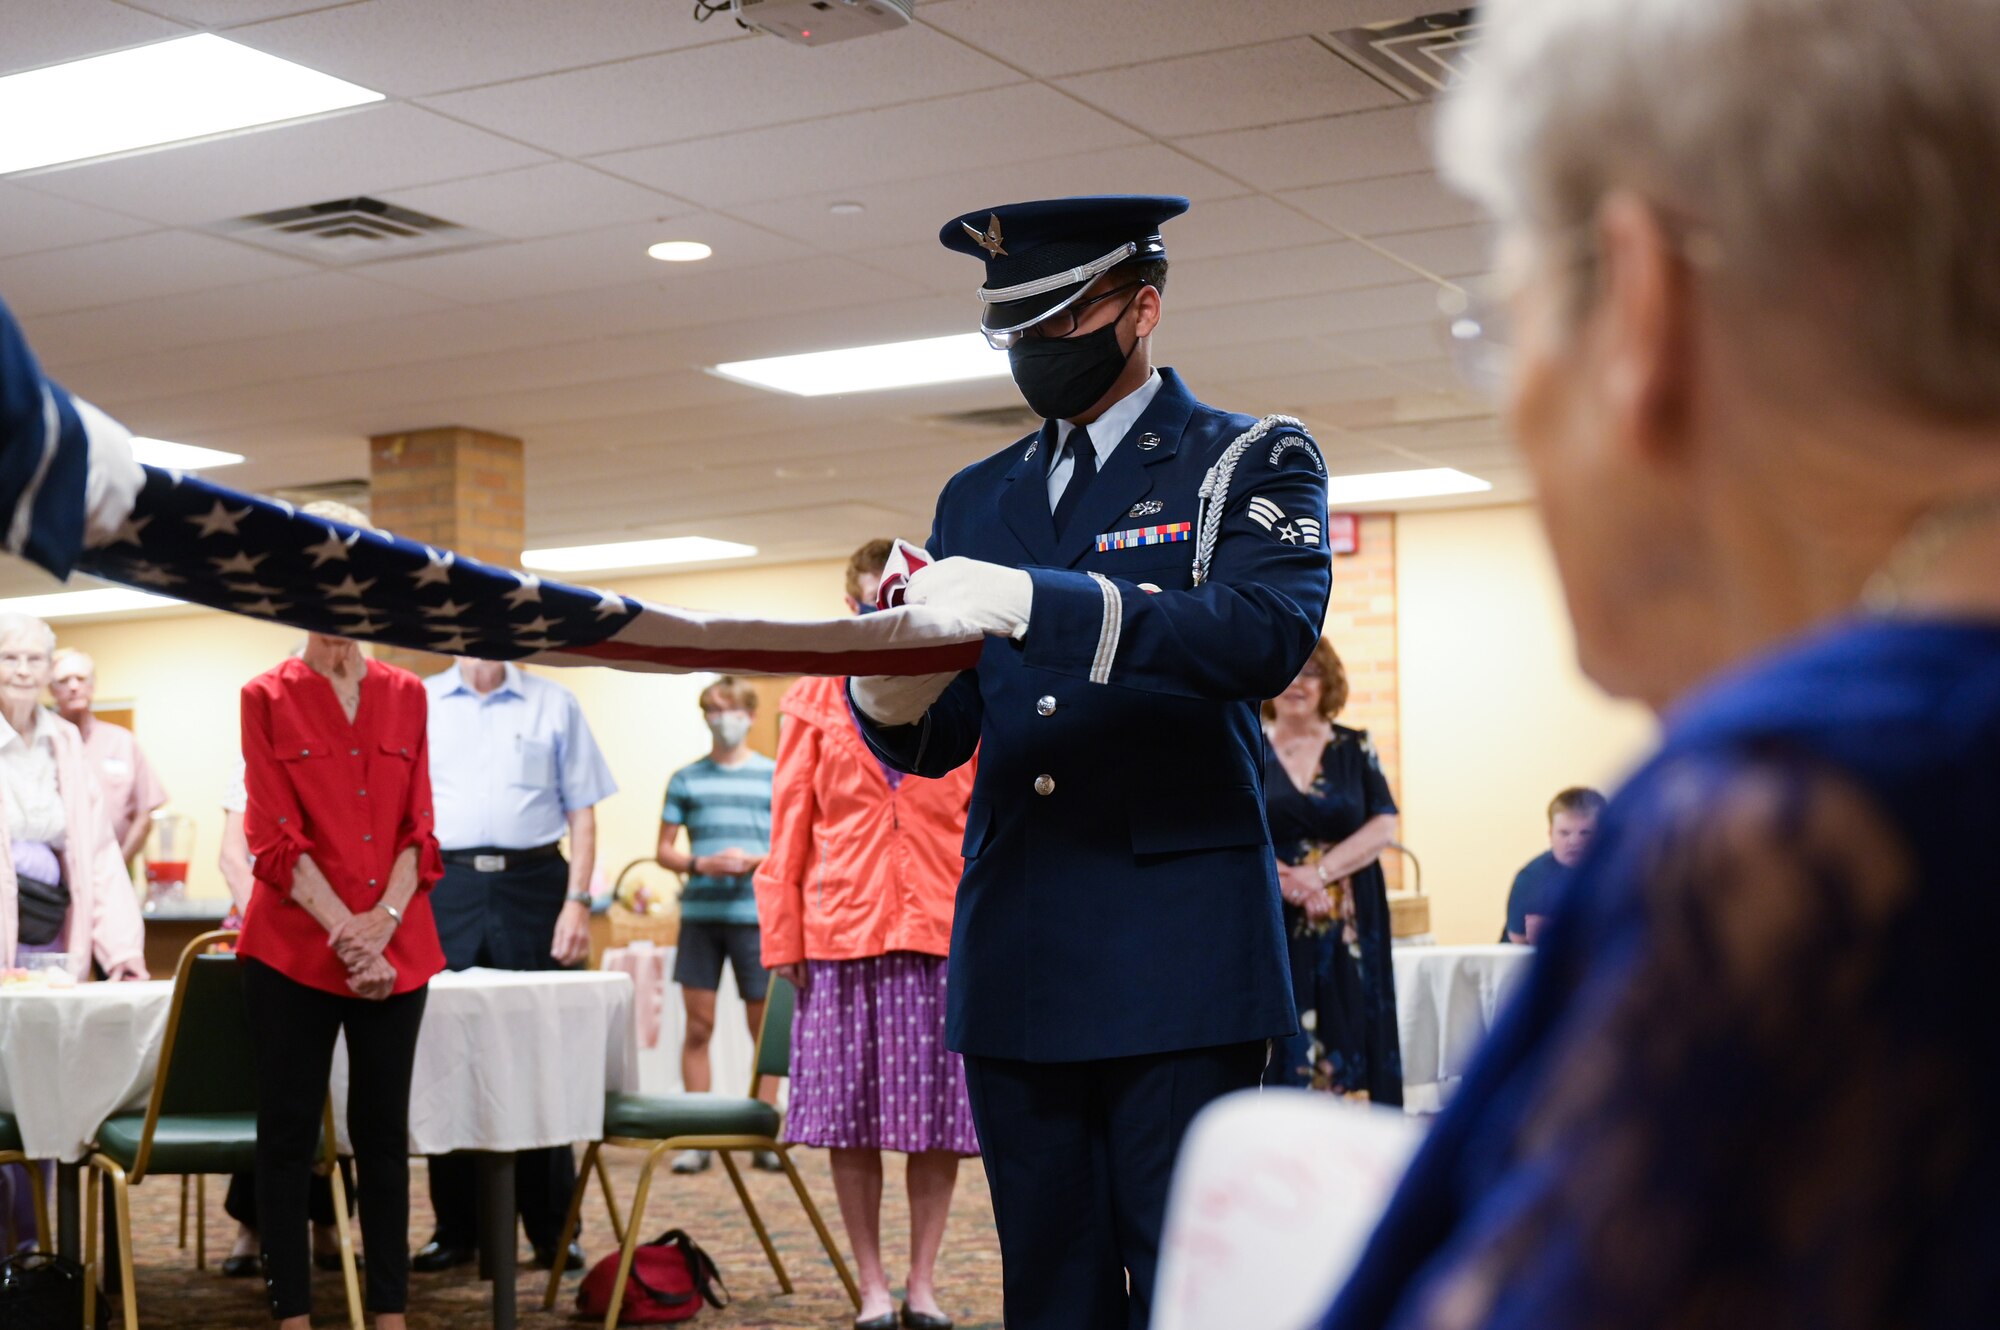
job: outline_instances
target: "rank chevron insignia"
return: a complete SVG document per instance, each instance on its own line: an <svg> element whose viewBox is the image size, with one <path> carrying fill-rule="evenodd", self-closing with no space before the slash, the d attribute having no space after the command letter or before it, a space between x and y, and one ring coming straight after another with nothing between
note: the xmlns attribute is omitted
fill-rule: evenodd
<svg viewBox="0 0 2000 1330"><path fill-rule="evenodd" d="M1281 507L1271 500L1261 496L1251 498L1247 512L1250 519L1267 530L1271 530L1275 524L1284 520L1286 515Z"/></svg>

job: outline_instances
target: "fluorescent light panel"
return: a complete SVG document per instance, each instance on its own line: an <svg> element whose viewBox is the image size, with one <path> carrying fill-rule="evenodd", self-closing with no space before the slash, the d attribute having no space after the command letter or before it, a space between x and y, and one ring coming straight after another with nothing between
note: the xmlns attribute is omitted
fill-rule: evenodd
<svg viewBox="0 0 2000 1330"><path fill-rule="evenodd" d="M235 465L246 460L244 455L148 437L134 437L130 441L133 456L139 463L175 470L188 471Z"/></svg>
<svg viewBox="0 0 2000 1330"><path fill-rule="evenodd" d="M990 348L982 334L972 333L720 364L711 371L724 378L754 386L806 397L873 391L1006 376L1010 371L1007 353Z"/></svg>
<svg viewBox="0 0 2000 1330"><path fill-rule="evenodd" d="M524 567L551 572L581 572L640 569L686 563L718 561L750 557L759 553L756 546L704 537L688 536L670 538L525 551L521 559Z"/></svg>
<svg viewBox="0 0 2000 1330"><path fill-rule="evenodd" d="M1334 508L1353 505L1488 491L1493 487L1488 482L1451 467L1329 477L1329 505Z"/></svg>
<svg viewBox="0 0 2000 1330"><path fill-rule="evenodd" d="M0 78L0 175L255 127L383 100L384 95L211 34L198 34Z"/></svg>
<svg viewBox="0 0 2000 1330"><path fill-rule="evenodd" d="M124 588L103 588L0 599L0 611L20 613L45 620L64 619L180 606L186 603L175 599Z"/></svg>

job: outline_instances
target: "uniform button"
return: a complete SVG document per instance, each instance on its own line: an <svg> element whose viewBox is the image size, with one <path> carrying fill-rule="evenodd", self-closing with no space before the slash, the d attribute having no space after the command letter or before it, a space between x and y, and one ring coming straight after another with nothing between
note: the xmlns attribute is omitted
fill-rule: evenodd
<svg viewBox="0 0 2000 1330"><path fill-rule="evenodd" d="M363 836L364 842L372 842L372 833L368 833Z"/></svg>
<svg viewBox="0 0 2000 1330"><path fill-rule="evenodd" d="M368 884L372 887L377 885L377 879L370 879Z"/></svg>
<svg viewBox="0 0 2000 1330"><path fill-rule="evenodd" d="M360 751L357 747L356 749L351 749L351 756L356 756L357 758L360 754Z"/></svg>
<svg viewBox="0 0 2000 1330"><path fill-rule="evenodd" d="M1057 700L1052 695L1044 695L1037 700L1036 707L1037 713L1044 717L1052 715L1057 710Z"/></svg>
<svg viewBox="0 0 2000 1330"><path fill-rule="evenodd" d="M1052 777L1046 774L1036 776L1033 787L1038 795L1047 796L1053 793L1055 787L1055 783Z"/></svg>
<svg viewBox="0 0 2000 1330"><path fill-rule="evenodd" d="M358 797L365 797L367 793L366 789L357 790Z"/></svg>
<svg viewBox="0 0 2000 1330"><path fill-rule="evenodd" d="M300 755L304 757L310 756L310 749L302 749Z"/></svg>

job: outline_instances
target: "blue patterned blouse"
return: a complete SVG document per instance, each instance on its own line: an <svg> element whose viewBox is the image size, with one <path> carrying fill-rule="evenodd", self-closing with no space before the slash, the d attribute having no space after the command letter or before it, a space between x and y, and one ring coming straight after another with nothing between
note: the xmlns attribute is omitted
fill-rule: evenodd
<svg viewBox="0 0 2000 1330"><path fill-rule="evenodd" d="M1419 1155L1325 1327L1445 1330L1679 1330L1683 1328L1988 1330L2000 1316L2000 835L2000 624L1862 621L1842 624L1713 683L1670 715L1662 750L1611 804L1595 844L1555 907L1532 974Z"/></svg>

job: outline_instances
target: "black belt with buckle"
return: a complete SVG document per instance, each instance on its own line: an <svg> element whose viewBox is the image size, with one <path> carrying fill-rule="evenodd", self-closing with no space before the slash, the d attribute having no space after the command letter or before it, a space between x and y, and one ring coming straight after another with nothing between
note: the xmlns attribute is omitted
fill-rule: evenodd
<svg viewBox="0 0 2000 1330"><path fill-rule="evenodd" d="M560 843L551 843L544 846L525 849L505 849L493 847L444 851L442 857L447 864L470 867L481 873L499 873L531 863L560 857Z"/></svg>

